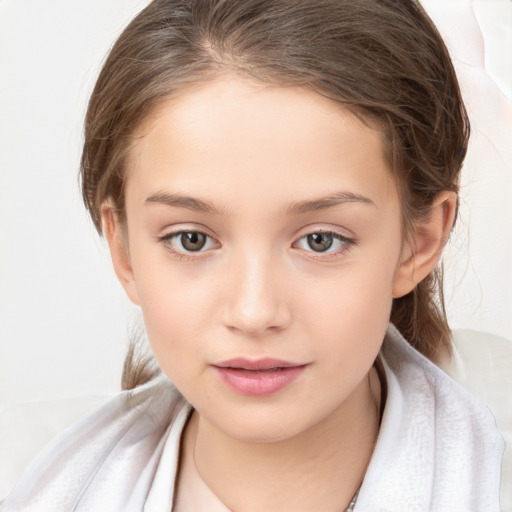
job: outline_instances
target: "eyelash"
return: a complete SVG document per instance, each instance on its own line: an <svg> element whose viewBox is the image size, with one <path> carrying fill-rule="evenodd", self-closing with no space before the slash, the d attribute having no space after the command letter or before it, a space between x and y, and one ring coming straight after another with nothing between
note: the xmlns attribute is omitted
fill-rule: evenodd
<svg viewBox="0 0 512 512"><path fill-rule="evenodd" d="M172 241L173 239L183 235L192 233L201 235L207 238L206 244L214 238L206 233L200 230L196 229L191 229L189 230L181 230L168 233L158 238L159 241L164 244L167 250L180 260L184 260L188 261L198 257L194 255L195 252L199 254L205 251L196 251L176 250Z"/></svg>
<svg viewBox="0 0 512 512"><path fill-rule="evenodd" d="M310 236L319 234L324 235L330 235L336 240L342 244L342 247L333 251L318 251L303 249L311 257L323 260L336 257L350 250L352 246L357 244L356 239L348 237L332 230L324 229L318 229L307 233L296 240L291 246L297 247L298 243ZM172 242L173 239L186 234L197 234L206 237L206 245L210 241L215 240L211 236L200 230L192 229L190 230L183 230L171 232L157 238L160 243L164 244L167 250L173 254L177 259L188 261L192 260L205 251L201 250L195 251L177 250Z"/></svg>
<svg viewBox="0 0 512 512"><path fill-rule="evenodd" d="M319 234L324 235L331 235L333 239L341 243L341 247L334 251L329 250L324 252L304 249L301 249L308 253L309 257L312 257L316 259L323 260L330 258L334 258L339 256L350 250L357 242L355 238L351 238L329 229L316 229L300 237L293 245L296 246L301 241L308 238L310 236Z"/></svg>

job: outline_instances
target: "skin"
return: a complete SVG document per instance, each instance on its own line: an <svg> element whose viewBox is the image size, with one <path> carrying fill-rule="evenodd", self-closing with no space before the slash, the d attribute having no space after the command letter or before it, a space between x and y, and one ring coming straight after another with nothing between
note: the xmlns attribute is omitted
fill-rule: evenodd
<svg viewBox="0 0 512 512"><path fill-rule="evenodd" d="M393 299L409 292L435 265L453 220L455 195L448 193L439 196L428 220L418 226L413 248L404 244L399 200L395 180L387 164L381 134L335 103L307 90L262 86L232 76L190 89L161 105L137 131L128 162L126 180L126 226L119 225L109 201L102 206L104 228L117 274L131 300L141 306L151 347L162 370L196 409L184 435L182 461L194 459L199 473L216 495L232 510L254 511L293 510L340 510L340 504L347 504L363 479L379 429L380 383L372 366L384 338ZM245 396L228 387L211 365L237 357L252 359L270 357L306 365L299 377L280 391L264 397ZM208 237L201 251L187 251L182 244L181 232L202 232ZM306 236L321 232L333 243L326 253L313 250Z"/></svg>

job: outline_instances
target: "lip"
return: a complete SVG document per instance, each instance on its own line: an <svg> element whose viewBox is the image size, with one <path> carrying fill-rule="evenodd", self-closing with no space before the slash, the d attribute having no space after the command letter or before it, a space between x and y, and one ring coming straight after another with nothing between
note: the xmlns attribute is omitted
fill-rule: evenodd
<svg viewBox="0 0 512 512"><path fill-rule="evenodd" d="M253 360L242 358L236 358L211 365L225 384L238 393L248 396L267 396L276 393L296 380L308 365L270 358L265 358L257 360Z"/></svg>

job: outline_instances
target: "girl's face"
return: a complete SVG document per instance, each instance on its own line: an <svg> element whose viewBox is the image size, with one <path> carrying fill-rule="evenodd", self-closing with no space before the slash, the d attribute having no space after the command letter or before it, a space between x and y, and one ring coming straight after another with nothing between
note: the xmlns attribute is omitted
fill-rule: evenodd
<svg viewBox="0 0 512 512"><path fill-rule="evenodd" d="M195 88L161 106L138 132L128 163L126 190L127 245L129 254L120 277L131 299L141 306L150 343L162 370L207 421L228 435L243 440L270 441L293 437L339 413L360 394L368 373L381 346L389 318L402 248L400 208L395 182L386 161L380 134L337 104L317 94L302 89L263 87L232 77Z"/></svg>

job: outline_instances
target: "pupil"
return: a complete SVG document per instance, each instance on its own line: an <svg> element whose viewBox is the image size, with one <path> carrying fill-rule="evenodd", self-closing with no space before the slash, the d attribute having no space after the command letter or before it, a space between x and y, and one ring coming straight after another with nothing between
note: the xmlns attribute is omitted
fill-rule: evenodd
<svg viewBox="0 0 512 512"><path fill-rule="evenodd" d="M186 233L182 233L181 238L181 242L184 248L189 251L197 251L201 249L205 245L206 241L206 237L204 234L196 232L188 232Z"/></svg>
<svg viewBox="0 0 512 512"><path fill-rule="evenodd" d="M325 251L331 247L333 242L333 238L332 234L322 233L315 233L308 235L307 240L310 247L313 251L317 252L321 252Z"/></svg>

